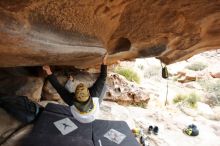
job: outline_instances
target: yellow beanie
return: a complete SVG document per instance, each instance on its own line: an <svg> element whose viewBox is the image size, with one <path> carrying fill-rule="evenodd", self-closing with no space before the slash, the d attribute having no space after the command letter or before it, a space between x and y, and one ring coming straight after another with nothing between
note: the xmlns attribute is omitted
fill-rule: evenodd
<svg viewBox="0 0 220 146"><path fill-rule="evenodd" d="M81 83L77 85L75 92L75 96L78 101L83 102L87 101L89 98L90 94L88 88L82 83Z"/></svg>

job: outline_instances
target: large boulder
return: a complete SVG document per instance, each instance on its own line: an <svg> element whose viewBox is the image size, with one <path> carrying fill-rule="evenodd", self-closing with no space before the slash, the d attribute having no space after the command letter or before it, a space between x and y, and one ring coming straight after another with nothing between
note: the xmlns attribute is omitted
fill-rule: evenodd
<svg viewBox="0 0 220 146"><path fill-rule="evenodd" d="M16 131L10 138L11 139L9 139L3 144L0 146L22 146L23 139L30 133L33 128L33 124L32 124L25 126L22 128Z"/></svg>
<svg viewBox="0 0 220 146"><path fill-rule="evenodd" d="M214 78L220 78L220 72L215 72L217 73L210 73L210 75Z"/></svg>
<svg viewBox="0 0 220 146"><path fill-rule="evenodd" d="M44 83L43 78L39 77L27 76L9 76L7 77L0 77L0 95L3 96L16 96L14 95L21 96L26 96L31 100L36 102L40 101L41 97L42 89Z"/></svg>
<svg viewBox="0 0 220 146"><path fill-rule="evenodd" d="M148 102L150 99L150 92L147 92L147 90L143 88L138 86L138 84L129 81L124 77L120 75L115 73L110 73L107 80L108 86L108 90L106 95L105 100L112 101L122 104L132 104L141 106L145 106Z"/></svg>
<svg viewBox="0 0 220 146"><path fill-rule="evenodd" d="M53 101L57 101L61 103L63 102L63 101L60 96L55 89L54 87L53 89L53 87L48 80L47 80L44 85L43 87L43 91L42 94L43 100ZM65 85L65 83L67 80L67 78L63 76L58 76L57 78L62 85Z"/></svg>
<svg viewBox="0 0 220 146"><path fill-rule="evenodd" d="M150 99L149 94L145 89L132 82L127 81L123 76L113 73L109 73L107 77L107 82L106 80L107 88L106 95L104 98L104 100L112 101L123 104L129 104L146 105ZM76 87L79 83L84 83L88 87L92 86L95 81L97 78L98 74L87 73L85 72L80 72L80 73L74 76L73 89L74 92ZM59 101L57 102L62 103L63 103L63 101L57 92L47 80L44 85L42 94L45 100ZM64 87L68 79L66 76L60 74L56 76L58 80Z"/></svg>
<svg viewBox="0 0 220 146"><path fill-rule="evenodd" d="M74 78L72 90L75 91L76 86L80 83L84 83L87 87L90 87L94 82L97 77L97 75L96 74L92 74L85 72L81 72L77 75L71 74ZM44 85L42 95L44 100L55 101L59 102L60 103L64 103L62 99L55 89L48 80L46 80ZM57 74L56 76L61 85L65 86L66 83L68 79L67 76L66 76L62 74Z"/></svg>
<svg viewBox="0 0 220 146"><path fill-rule="evenodd" d="M32 0L0 0L0 7L0 66L33 66L46 64L57 65L70 65L79 68L85 68L99 64L102 56L106 49L113 55L108 59L109 63L122 59L130 59L140 57L150 57L155 56L167 64L186 59L195 54L220 47L220 11L220 1L216 0L211 2L206 0L177 0L173 1L161 0L141 0L137 1L131 0L107 0L109 1L98 0L94 1L90 0L82 0L78 1L70 0L64 0L60 1L54 0L40 0L36 1Z"/></svg>
<svg viewBox="0 0 220 146"><path fill-rule="evenodd" d="M8 114L4 109L0 108L0 115L1 113L0 120L0 144L5 143L3 142L7 141L7 138L22 126L22 123L17 120L13 117Z"/></svg>

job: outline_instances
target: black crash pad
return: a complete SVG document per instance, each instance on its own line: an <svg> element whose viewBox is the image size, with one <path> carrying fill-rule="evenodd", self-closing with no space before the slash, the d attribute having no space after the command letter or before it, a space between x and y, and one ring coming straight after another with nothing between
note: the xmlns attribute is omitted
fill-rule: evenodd
<svg viewBox="0 0 220 146"><path fill-rule="evenodd" d="M93 142L90 138L89 140L82 137L75 137L68 135L62 136L64 135L52 135L35 133L31 133L24 141L22 145L23 146L94 146Z"/></svg>
<svg viewBox="0 0 220 146"><path fill-rule="evenodd" d="M69 107L55 104L48 104L48 105L45 109L41 114L38 120L35 122L34 127L30 134L25 138L23 142L23 146L74 146L95 146L93 145L92 136L92 123L84 124L81 123L74 119L71 114ZM63 119L68 117L78 128L72 132L66 135L62 135L60 131L55 127L54 122Z"/></svg>
<svg viewBox="0 0 220 146"><path fill-rule="evenodd" d="M68 117L72 117L71 110L70 112L70 107L68 106L56 104L51 103L47 104L47 106L45 107L45 111L47 111L52 113L56 113L62 115L66 115Z"/></svg>
<svg viewBox="0 0 220 146"><path fill-rule="evenodd" d="M93 122L93 141L95 146L100 146L100 140L102 146L140 146L139 144L132 133L126 122L122 121L111 121L101 120L97 120ZM116 130L121 133L125 135L126 136L124 140L119 144L115 143L116 142L111 141L105 137L103 136L111 129L112 129Z"/></svg>
<svg viewBox="0 0 220 146"><path fill-rule="evenodd" d="M48 104L45 109L41 114L36 122L35 121L34 127L30 134L23 140L23 146L136 146L140 146L139 145L128 126L124 121L115 121L97 120L91 123L85 124L79 122L73 118L69 108L70 107L56 104ZM60 131L54 126L54 122L68 117L78 128L76 130L66 135L62 135ZM110 129L114 129L126 135L126 137L119 145L111 141L104 137L104 134ZM101 145L100 145L99 141L101 141Z"/></svg>

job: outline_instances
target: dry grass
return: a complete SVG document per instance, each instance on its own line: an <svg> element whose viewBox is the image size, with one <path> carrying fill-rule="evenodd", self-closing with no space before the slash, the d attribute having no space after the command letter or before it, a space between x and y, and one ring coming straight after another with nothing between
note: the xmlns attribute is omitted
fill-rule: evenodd
<svg viewBox="0 0 220 146"><path fill-rule="evenodd" d="M140 82L140 78L137 73L133 70L129 68L117 68L116 67L115 72L125 77L127 80L132 81L133 81L139 84Z"/></svg>

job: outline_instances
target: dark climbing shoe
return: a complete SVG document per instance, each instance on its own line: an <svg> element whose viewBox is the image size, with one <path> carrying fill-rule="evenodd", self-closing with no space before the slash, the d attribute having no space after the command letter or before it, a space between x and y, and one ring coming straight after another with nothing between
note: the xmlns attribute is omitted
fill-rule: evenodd
<svg viewBox="0 0 220 146"><path fill-rule="evenodd" d="M155 126L153 129L153 133L156 135L158 135L159 130L158 126Z"/></svg>
<svg viewBox="0 0 220 146"><path fill-rule="evenodd" d="M149 141L148 143L147 137L141 136L140 139L140 143L144 146L149 146Z"/></svg>
<svg viewBox="0 0 220 146"><path fill-rule="evenodd" d="M183 130L184 133L190 136L198 136L199 135L199 131L196 125L192 124L193 125L189 125L186 129Z"/></svg>
<svg viewBox="0 0 220 146"><path fill-rule="evenodd" d="M148 128L148 134L151 134L153 130L153 126L150 125Z"/></svg>
<svg viewBox="0 0 220 146"><path fill-rule="evenodd" d="M143 144L145 140L145 139L142 135L140 138L140 143Z"/></svg>

